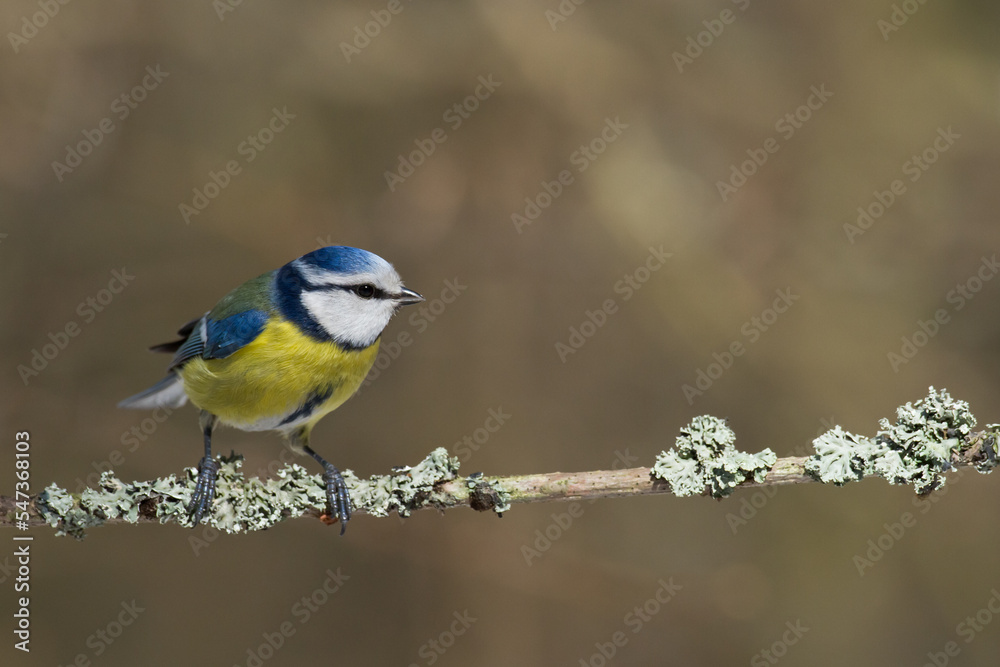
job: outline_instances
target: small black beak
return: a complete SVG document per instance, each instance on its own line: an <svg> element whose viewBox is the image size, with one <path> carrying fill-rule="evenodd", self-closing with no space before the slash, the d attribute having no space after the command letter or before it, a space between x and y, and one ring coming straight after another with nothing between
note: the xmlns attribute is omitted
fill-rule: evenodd
<svg viewBox="0 0 1000 667"><path fill-rule="evenodd" d="M399 306L416 304L425 301L424 297L415 291L405 288L401 288L400 294L392 296L393 298Z"/></svg>

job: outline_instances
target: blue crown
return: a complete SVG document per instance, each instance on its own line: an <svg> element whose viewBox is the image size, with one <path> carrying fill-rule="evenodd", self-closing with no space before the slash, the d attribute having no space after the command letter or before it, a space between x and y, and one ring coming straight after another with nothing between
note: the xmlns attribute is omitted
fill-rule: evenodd
<svg viewBox="0 0 1000 667"><path fill-rule="evenodd" d="M362 249L346 246L327 246L309 253L300 258L302 263L336 273L347 274L373 271L386 264L385 260L372 253Z"/></svg>

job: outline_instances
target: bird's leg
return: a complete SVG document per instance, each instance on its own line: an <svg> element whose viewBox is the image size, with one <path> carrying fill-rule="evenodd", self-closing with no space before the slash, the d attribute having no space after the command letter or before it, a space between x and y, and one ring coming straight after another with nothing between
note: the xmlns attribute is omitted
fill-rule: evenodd
<svg viewBox="0 0 1000 667"><path fill-rule="evenodd" d="M343 535L346 529L346 525L351 516L352 506L343 477L338 469L318 454L307 444L308 434L300 431L292 435L295 444L306 453L314 458L324 469L323 478L326 487L327 507L327 513L339 519L342 526L339 534Z"/></svg>
<svg viewBox="0 0 1000 667"><path fill-rule="evenodd" d="M186 509L195 527L198 525L203 516L210 512L216 491L216 482L220 464L211 454L211 438L213 430L217 423L217 416L202 410L200 417L200 423L204 437L205 454L198 466L198 476L191 500Z"/></svg>

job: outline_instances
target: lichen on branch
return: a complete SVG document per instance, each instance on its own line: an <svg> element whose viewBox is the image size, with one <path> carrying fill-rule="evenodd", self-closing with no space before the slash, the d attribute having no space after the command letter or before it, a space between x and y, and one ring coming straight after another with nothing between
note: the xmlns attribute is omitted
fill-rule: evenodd
<svg viewBox="0 0 1000 667"><path fill-rule="evenodd" d="M659 455L654 467L496 477L474 474L460 478L458 460L440 447L415 466L394 468L390 474L361 479L348 470L343 475L356 511L379 517L395 512L404 517L419 509L463 507L502 514L514 504L660 494L726 496L738 488L817 482L841 485L870 476L880 476L894 484L912 484L918 493L926 494L943 485L946 473L955 467L970 466L989 474L998 462L996 447L1000 426L992 423L978 433L972 430L976 423L967 403L931 387L927 398L898 408L895 424L883 419L875 438L860 436L835 427L814 440L814 456L779 458L769 448L754 454L735 449L735 434L723 420L709 416L695 417L679 434L673 448ZM198 471L190 467L179 479L173 476L150 481L125 483L110 472L103 473L98 487L74 495L54 484L27 503L0 495L0 525L24 527L49 524L57 529L57 533L81 537L88 528L108 523L175 522L183 526L192 525L186 511ZM326 506L323 479L298 465L286 465L271 479L245 478L240 470L241 457L221 457L216 497L210 515L201 522L231 534L265 529L283 520L304 516L321 517Z"/></svg>
<svg viewBox="0 0 1000 667"><path fill-rule="evenodd" d="M892 484L912 484L918 494L930 493L945 483L945 473L953 468L955 456L974 446L979 447L983 455L973 464L980 472L989 473L997 464L994 436L976 442L969 438L976 421L967 402L953 399L946 390L937 391L931 386L927 398L897 408L897 419L893 425L886 418L880 419L880 429L873 439L847 432L837 426L814 440L815 455L806 462L805 470L821 481L841 485L870 476L880 476Z"/></svg>
<svg viewBox="0 0 1000 667"><path fill-rule="evenodd" d="M680 497L704 494L706 490L714 497L719 498L729 495L734 489L748 480L763 482L767 473L777 461L777 456L769 447L755 454L740 451L735 448L735 434L722 419L706 415L694 418L689 425L681 429L674 448L659 455L651 471L652 476L669 484L674 494Z"/></svg>
<svg viewBox="0 0 1000 667"><path fill-rule="evenodd" d="M183 526L192 526L186 509L197 474L197 469L189 468L183 481L173 475L150 482L124 483L109 471L102 474L98 488L85 490L76 497L54 484L45 489L36 502L38 511L44 521L57 529L57 533L82 537L86 529L107 522L137 523L141 520L174 521ZM297 464L286 465L271 479L245 478L240 470L242 456L222 457L212 513L201 522L229 533L241 533L266 529L283 520L309 514L318 516L325 505L325 488L322 480ZM437 448L417 465L395 468L391 474L361 480L348 469L342 474L356 510L380 517L395 511L401 516L408 516L415 509L439 504L439 484L456 479L459 463L443 448Z"/></svg>

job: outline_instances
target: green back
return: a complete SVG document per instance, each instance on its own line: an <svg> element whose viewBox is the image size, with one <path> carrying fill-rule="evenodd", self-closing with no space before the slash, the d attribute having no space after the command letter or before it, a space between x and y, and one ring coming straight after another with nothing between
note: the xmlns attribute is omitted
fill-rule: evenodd
<svg viewBox="0 0 1000 667"><path fill-rule="evenodd" d="M219 320L250 310L260 310L269 313L273 311L274 307L271 297L271 289L276 271L270 271L246 282L233 290L221 299L209 313L211 319Z"/></svg>

